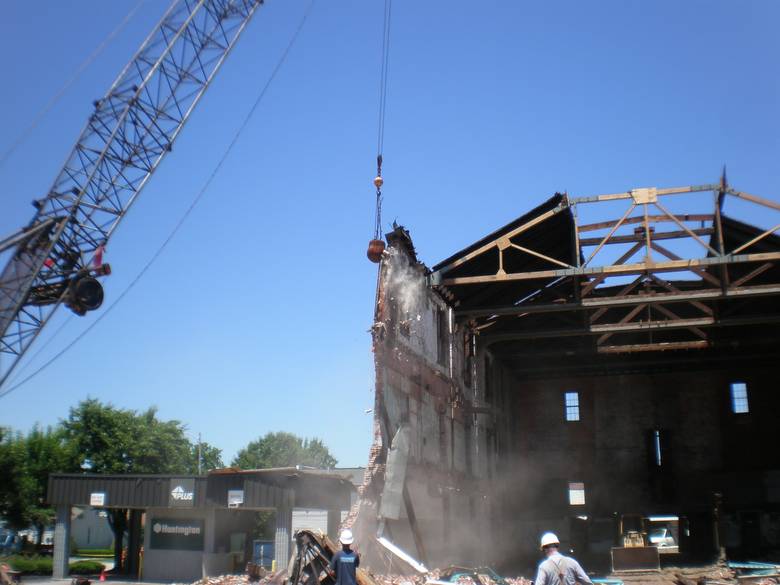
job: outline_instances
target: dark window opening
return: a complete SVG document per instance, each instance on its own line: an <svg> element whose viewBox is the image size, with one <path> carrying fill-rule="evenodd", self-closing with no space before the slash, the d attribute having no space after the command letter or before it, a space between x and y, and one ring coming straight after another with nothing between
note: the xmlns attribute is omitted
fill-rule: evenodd
<svg viewBox="0 0 780 585"><path fill-rule="evenodd" d="M657 468L662 466L661 436L661 431L656 428L653 432L653 441L654 457L654 461Z"/></svg>
<svg viewBox="0 0 780 585"><path fill-rule="evenodd" d="M437 361L440 365L445 366L448 364L449 352L449 337L448 312L440 308L436 308L437 320Z"/></svg>

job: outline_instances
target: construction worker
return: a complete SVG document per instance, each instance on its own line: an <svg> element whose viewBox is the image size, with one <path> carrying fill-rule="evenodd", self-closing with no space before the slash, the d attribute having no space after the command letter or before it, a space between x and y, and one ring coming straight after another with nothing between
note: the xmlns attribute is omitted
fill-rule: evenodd
<svg viewBox="0 0 780 585"><path fill-rule="evenodd" d="M343 548L332 556L330 565L332 576L335 581L335 585L357 585L356 569L359 565L359 555L351 547L354 540L352 530L346 529L340 533L340 542Z"/></svg>
<svg viewBox="0 0 780 585"><path fill-rule="evenodd" d="M576 560L572 558L563 556L559 551L560 543L558 538L553 532L546 532L541 539L541 549L546 558L539 565L534 585L590 585L594 584Z"/></svg>

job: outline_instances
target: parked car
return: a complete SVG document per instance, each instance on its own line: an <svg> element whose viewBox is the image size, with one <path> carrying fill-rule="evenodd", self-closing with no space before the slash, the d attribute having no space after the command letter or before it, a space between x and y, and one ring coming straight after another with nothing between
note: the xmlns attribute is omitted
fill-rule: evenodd
<svg viewBox="0 0 780 585"><path fill-rule="evenodd" d="M648 534L648 538L650 546L665 547L669 547L678 546L671 532L668 528L652 528Z"/></svg>

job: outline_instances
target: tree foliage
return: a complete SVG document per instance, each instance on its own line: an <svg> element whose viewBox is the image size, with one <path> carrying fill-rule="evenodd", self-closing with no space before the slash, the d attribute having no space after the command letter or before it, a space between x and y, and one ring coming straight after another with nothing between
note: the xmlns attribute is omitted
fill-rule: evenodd
<svg viewBox="0 0 780 585"><path fill-rule="evenodd" d="M63 423L66 435L81 459L82 468L92 473L118 474L127 473L186 473L190 470L191 445L185 434L185 429L182 423L176 420L162 421L157 418L155 407L142 412L117 408L94 399L87 399L71 409L68 419Z"/></svg>
<svg viewBox="0 0 780 585"><path fill-rule="evenodd" d="M198 463L198 459L200 456L200 470L202 474L212 470L224 467L221 450L206 442L200 441L200 450L197 441L191 445L191 449L189 461L189 473L194 474L198 473L199 468Z"/></svg>
<svg viewBox="0 0 780 585"><path fill-rule="evenodd" d="M0 484L0 515L12 528L22 529L32 525L38 529L39 541L42 536L43 528L51 523L54 515L52 509L45 504L49 473L73 471L77 468L75 453L67 442L62 428L43 428L36 426L26 435L18 432L14 433L7 429L0 430L0 476L3 480Z"/></svg>
<svg viewBox="0 0 780 585"><path fill-rule="evenodd" d="M305 439L287 432L269 432L264 436L250 443L238 452L230 465L244 469L259 469L266 468L302 466L322 468L332 468L338 463L320 439Z"/></svg>

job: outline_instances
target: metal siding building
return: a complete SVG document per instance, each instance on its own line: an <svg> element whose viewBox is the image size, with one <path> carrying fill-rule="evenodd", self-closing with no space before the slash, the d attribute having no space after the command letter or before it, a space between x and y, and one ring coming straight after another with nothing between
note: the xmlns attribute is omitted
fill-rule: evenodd
<svg viewBox="0 0 780 585"><path fill-rule="evenodd" d="M314 528L335 534L345 511L349 510L354 487L349 479L338 473L282 468L246 471L231 469L217 470L206 476L169 475L126 475L52 474L49 479L47 500L56 510L54 577L61 578L66 575L68 563L67 544L70 540L71 507L75 506L128 511L127 558L126 571L131 575L145 578L155 580L195 580L206 576L242 571L247 561L252 559L259 512L276 511L275 562L283 566L288 562L295 525L294 510L316 510L316 514L297 519L301 527ZM229 493L240 503L228 504Z"/></svg>

